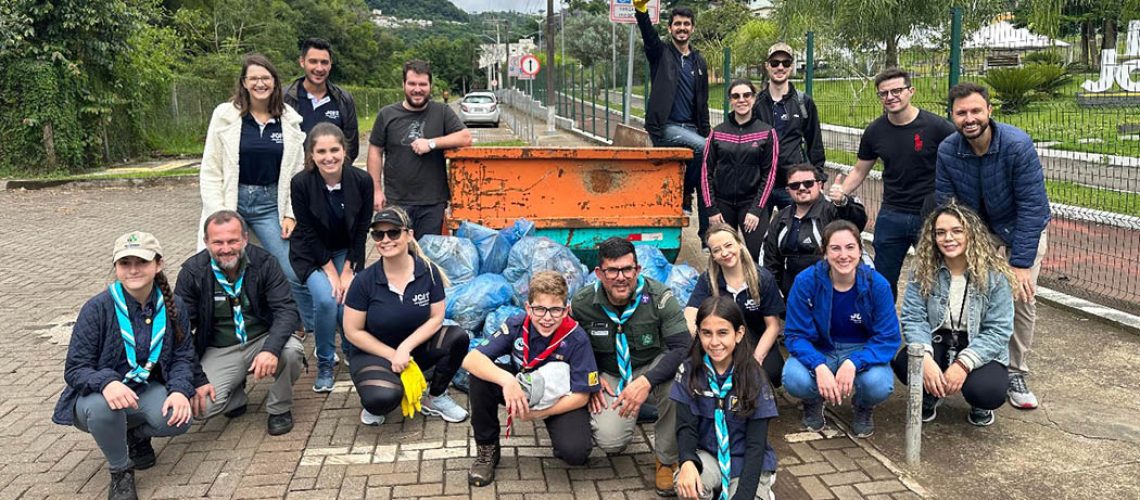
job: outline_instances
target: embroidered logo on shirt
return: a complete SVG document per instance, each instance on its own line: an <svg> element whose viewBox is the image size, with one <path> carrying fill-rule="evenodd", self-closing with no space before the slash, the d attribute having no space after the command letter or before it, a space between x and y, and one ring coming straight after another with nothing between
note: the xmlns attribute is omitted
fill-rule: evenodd
<svg viewBox="0 0 1140 500"><path fill-rule="evenodd" d="M429 292L425 292L414 295L412 299L413 304L421 307L428 306L430 298L429 296Z"/></svg>
<svg viewBox="0 0 1140 500"><path fill-rule="evenodd" d="M850 317L850 321L855 324L863 324L863 320L860 313L853 313Z"/></svg>
<svg viewBox="0 0 1140 500"><path fill-rule="evenodd" d="M283 134L280 132L275 132L270 135L270 140L275 143L278 144L283 144Z"/></svg>
<svg viewBox="0 0 1140 500"><path fill-rule="evenodd" d="M588 385L593 386L598 385L598 371L592 371L588 373Z"/></svg>
<svg viewBox="0 0 1140 500"><path fill-rule="evenodd" d="M923 150L923 142L920 134L915 132L914 137L914 151L918 152Z"/></svg>
<svg viewBox="0 0 1140 500"><path fill-rule="evenodd" d="M339 110L327 110L325 113L326 118L333 120L338 120L340 119L340 115Z"/></svg>
<svg viewBox="0 0 1140 500"><path fill-rule="evenodd" d="M750 311L754 311L759 309L758 305L754 300L750 298L745 303L745 308Z"/></svg>

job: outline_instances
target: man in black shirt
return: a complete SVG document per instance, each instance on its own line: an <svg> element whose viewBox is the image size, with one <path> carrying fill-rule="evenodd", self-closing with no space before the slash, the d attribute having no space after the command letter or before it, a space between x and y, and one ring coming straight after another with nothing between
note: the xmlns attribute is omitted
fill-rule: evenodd
<svg viewBox="0 0 1140 500"><path fill-rule="evenodd" d="M344 134L347 147L345 165L351 165L359 154L359 135L357 115L354 99L348 91L328 81L332 68L331 47L327 41L317 38L311 38L302 42L299 63L304 72L304 77L295 80L284 92L284 102L295 109L302 117L301 130L307 133L314 125L323 122L329 122L341 129Z"/></svg>
<svg viewBox="0 0 1140 500"><path fill-rule="evenodd" d="M921 212L924 202L934 194L935 168L938 148L941 141L956 131L953 125L942 117L918 108L910 103L916 91L911 85L910 74L896 68L890 68L876 76L875 81L878 96L886 113L864 129L857 156L858 160L844 183L832 185L828 195L834 201L853 193L861 184L877 160L881 159L884 165L882 174L883 192L882 203L876 220L873 246L875 251L875 269L891 283L893 295L897 298L899 277L904 259L910 246L917 243L922 224Z"/></svg>

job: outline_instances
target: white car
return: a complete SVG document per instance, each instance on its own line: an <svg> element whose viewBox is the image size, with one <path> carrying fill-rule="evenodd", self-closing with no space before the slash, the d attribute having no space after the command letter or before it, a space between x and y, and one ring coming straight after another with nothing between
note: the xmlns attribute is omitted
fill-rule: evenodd
<svg viewBox="0 0 1140 500"><path fill-rule="evenodd" d="M490 92L471 92L465 96L459 103L460 111L459 115L462 122L466 125L477 123L488 124L492 124L497 128L500 120L500 108L496 96Z"/></svg>

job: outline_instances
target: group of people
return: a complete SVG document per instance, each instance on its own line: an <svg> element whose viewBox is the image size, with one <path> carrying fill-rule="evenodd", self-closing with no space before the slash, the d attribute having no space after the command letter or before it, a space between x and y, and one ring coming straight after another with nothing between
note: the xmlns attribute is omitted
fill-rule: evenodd
<svg viewBox="0 0 1140 500"><path fill-rule="evenodd" d="M863 132L856 167L828 187L817 107L789 83L795 65L791 48L779 42L767 54L768 83L761 92L747 79L730 83L731 113L715 130L708 125L706 64L688 42L696 18L691 10L676 7L669 15L670 40L663 41L652 31L643 0L634 1L653 80L645 125L656 146L683 145L696 151L686 171L684 193L696 198L709 265L684 306L665 285L641 274L633 244L615 237L598 244L597 282L571 294L561 274L537 272L531 280L525 311L469 352L467 331L444 320L446 277L418 246L419 236L440 233L449 195L443 150L470 145L471 137L450 107L431 101L431 66L412 60L403 65L404 100L381 109L370 135L365 170L353 167L359 141L352 95L329 81L333 53L327 42L311 38L302 45L299 63L306 75L284 88L275 68L263 55L246 55L232 100L218 106L210 122L201 170L200 251L183 262L174 288L163 273L162 247L153 235L138 231L121 236L112 247L115 282L84 305L76 322L65 368L66 386L52 420L91 433L111 466L110 499L136 498L133 473L156 463L151 438L185 433L193 418L236 417L248 411L247 378L272 380L266 404L268 434L281 435L292 430L293 385L307 364L303 343L312 334L317 368L313 391L331 392L341 356L362 403L361 423L375 426L412 397L426 414L461 423L469 412L448 395L448 384L461 367L471 373L469 408L477 449L468 480L476 487L492 483L500 456L499 406L507 408L506 436L515 420L543 420L556 456L570 464L584 464L594 445L607 453L620 453L632 442L641 405L653 401L657 492L693 498L770 498L777 463L766 432L777 411L773 392L780 386L803 403L803 426L813 431L825 427L824 404L852 400L856 437L874 433L873 408L891 395L895 377L907 377L903 340L925 346L923 420L933 420L941 400L960 391L971 407L969 422L989 426L1006 398L1018 409L1038 406L1025 381L1034 317L1033 295L1050 215L1040 162L1026 133L992 120L987 89L967 82L951 90L952 124L909 103L915 92L906 73L890 68L874 80L885 113ZM873 267L862 248L866 211L854 194L878 159L883 161L884 200L876 222ZM903 259L911 245L916 249L899 319L895 306ZM431 372L418 394L407 394L406 374ZM365 267L368 236L381 259ZM780 350L781 319L787 357Z"/></svg>

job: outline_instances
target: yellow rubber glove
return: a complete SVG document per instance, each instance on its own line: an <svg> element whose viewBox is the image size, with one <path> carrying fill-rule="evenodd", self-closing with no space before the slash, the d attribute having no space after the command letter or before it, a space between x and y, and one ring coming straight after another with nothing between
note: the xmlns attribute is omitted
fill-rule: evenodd
<svg viewBox="0 0 1140 500"><path fill-rule="evenodd" d="M647 13L648 5L649 0L633 0L632 4L636 11L643 13Z"/></svg>
<svg viewBox="0 0 1140 500"><path fill-rule="evenodd" d="M417 411L423 411L420 400L427 384L422 372L414 360L410 360L408 365L400 374L402 383L404 387L404 398L400 405L404 416L409 418L414 416Z"/></svg>

